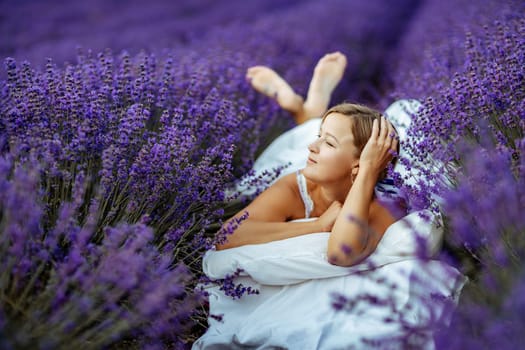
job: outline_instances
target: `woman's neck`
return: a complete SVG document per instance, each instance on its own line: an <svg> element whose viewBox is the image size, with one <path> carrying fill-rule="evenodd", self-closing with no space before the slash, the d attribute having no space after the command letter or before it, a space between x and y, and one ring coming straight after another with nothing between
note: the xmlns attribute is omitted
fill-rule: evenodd
<svg viewBox="0 0 525 350"><path fill-rule="evenodd" d="M350 179L347 181L339 182L336 184L319 184L318 188L319 196L322 201L328 205L335 201L338 201L343 204L351 188L352 184Z"/></svg>

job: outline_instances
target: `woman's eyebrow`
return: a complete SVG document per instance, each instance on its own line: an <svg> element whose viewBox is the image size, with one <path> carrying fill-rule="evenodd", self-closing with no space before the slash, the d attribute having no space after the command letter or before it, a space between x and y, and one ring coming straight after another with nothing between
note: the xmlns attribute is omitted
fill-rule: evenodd
<svg viewBox="0 0 525 350"><path fill-rule="evenodd" d="M327 136L331 137L339 144L340 144L339 140L332 134L327 132L323 133ZM320 134L323 134L322 127L320 130Z"/></svg>

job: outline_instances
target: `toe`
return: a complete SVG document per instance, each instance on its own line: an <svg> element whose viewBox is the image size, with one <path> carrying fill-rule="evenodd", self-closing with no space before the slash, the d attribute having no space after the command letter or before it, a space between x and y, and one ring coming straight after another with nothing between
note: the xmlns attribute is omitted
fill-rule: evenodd
<svg viewBox="0 0 525 350"><path fill-rule="evenodd" d="M247 69L246 74L246 78L251 79L260 71L260 67L259 66L255 66Z"/></svg>
<svg viewBox="0 0 525 350"><path fill-rule="evenodd" d="M252 66L247 69L247 73L251 74L255 74L265 68L264 66Z"/></svg>

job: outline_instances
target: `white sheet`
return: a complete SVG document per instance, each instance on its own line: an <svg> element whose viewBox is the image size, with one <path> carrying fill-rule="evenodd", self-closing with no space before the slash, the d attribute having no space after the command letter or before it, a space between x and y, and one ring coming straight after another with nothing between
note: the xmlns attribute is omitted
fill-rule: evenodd
<svg viewBox="0 0 525 350"><path fill-rule="evenodd" d="M388 299L400 310L410 304L412 308L404 313L404 322L420 325L435 322L446 322L465 280L456 270L441 262L433 260L423 261L417 259L419 241L423 241L431 254L438 250L442 231L432 222L426 222L416 212L393 225L388 229L375 252L364 263L348 268L330 265L326 260L326 246L329 233L319 233L263 244L246 246L220 251L211 251L206 254L203 264L204 273L215 280L242 268L245 273L235 281L259 290L260 294L243 296L240 300L233 300L220 291L218 286L208 286L211 315L222 315L222 322L209 317L210 329L193 345L193 349L238 349L242 348L265 349L343 349L364 347L363 338L379 340L400 335L401 321L386 323L383 318L393 316L391 309L375 305L362 304L357 310L337 312L332 306L333 292L347 296L349 300L358 300L360 295L369 294ZM418 347L433 348L431 332L423 339L419 339ZM390 340L391 348L404 348ZM415 235L411 227L418 227L419 235ZM398 286L393 290L387 286L392 284Z"/></svg>

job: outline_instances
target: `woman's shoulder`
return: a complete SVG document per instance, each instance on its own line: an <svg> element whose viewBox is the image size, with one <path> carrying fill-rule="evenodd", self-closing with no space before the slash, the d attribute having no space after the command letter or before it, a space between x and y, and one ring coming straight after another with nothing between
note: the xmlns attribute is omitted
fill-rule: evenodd
<svg viewBox="0 0 525 350"><path fill-rule="evenodd" d="M273 186L278 186L282 188L284 188L290 191L295 194L299 194L299 186L297 178L298 174L298 172L294 172L283 176L278 180L277 180Z"/></svg>
<svg viewBox="0 0 525 350"><path fill-rule="evenodd" d="M278 181L274 183L273 187L279 188L278 192L275 194L279 194L280 200L286 202L286 205L292 214L289 218L290 219L304 218L304 204L301 195L300 190L300 186L298 176L302 176L299 171L282 176Z"/></svg>

